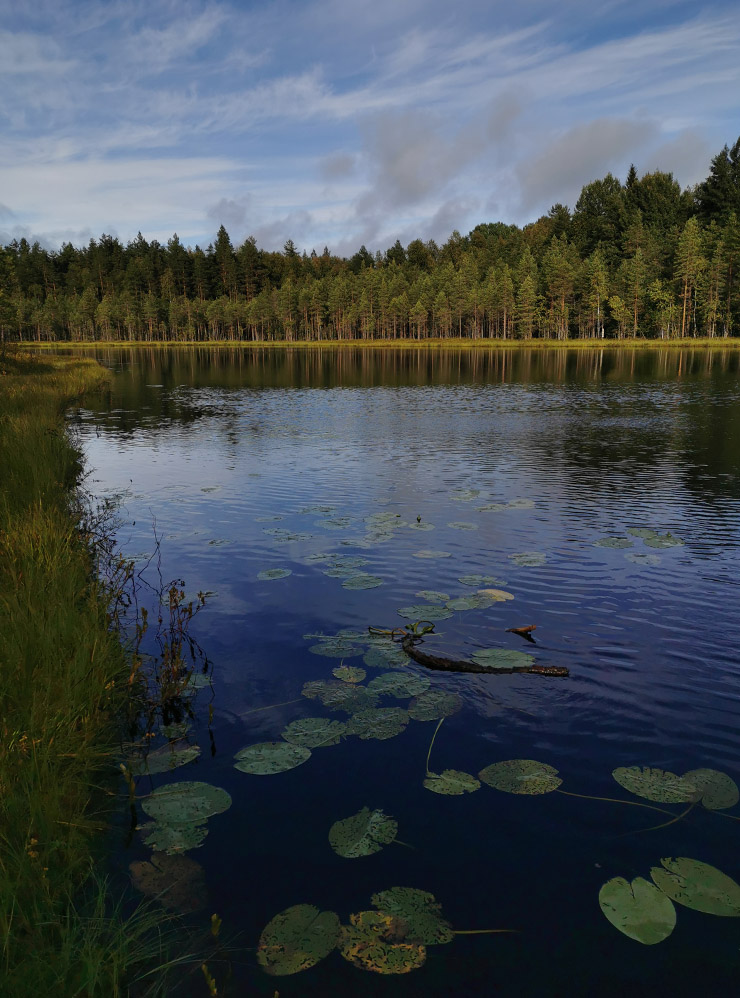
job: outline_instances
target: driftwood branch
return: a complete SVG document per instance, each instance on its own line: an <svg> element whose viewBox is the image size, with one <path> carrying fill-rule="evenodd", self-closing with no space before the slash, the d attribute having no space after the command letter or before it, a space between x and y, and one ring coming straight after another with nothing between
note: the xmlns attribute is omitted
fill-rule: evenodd
<svg viewBox="0 0 740 998"><path fill-rule="evenodd" d="M497 668L493 669L465 660L458 660L431 655L420 651L416 645L421 639L420 635L405 633L401 640L401 644L404 650L415 662L430 669L450 672L495 675L519 673L565 678L569 676L569 670L563 667L534 665L521 667Z"/></svg>

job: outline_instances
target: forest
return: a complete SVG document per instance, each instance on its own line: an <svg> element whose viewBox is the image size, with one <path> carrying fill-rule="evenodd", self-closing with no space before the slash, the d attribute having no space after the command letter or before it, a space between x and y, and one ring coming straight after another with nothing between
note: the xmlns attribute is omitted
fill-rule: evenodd
<svg viewBox="0 0 740 998"><path fill-rule="evenodd" d="M294 341L451 338L484 339L552 339L728 337L740 334L740 138L713 158L707 179L684 191L670 172L654 171L639 176L633 165L623 183L611 174L584 186L573 210L561 204L524 228L499 222L479 224L465 236L455 230L443 245L417 239L372 254L363 246L349 259L323 252L300 253L290 238L281 253L261 250L252 236L235 248L223 225L209 247L184 247L176 234L165 245L139 237L125 245L108 234L80 249L68 243L55 252L21 238L0 249L0 338L7 340L62 341Z"/></svg>

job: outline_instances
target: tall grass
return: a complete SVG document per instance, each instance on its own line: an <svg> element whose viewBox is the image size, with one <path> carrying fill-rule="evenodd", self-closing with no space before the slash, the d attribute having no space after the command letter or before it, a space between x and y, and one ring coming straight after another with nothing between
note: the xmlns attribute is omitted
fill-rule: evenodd
<svg viewBox="0 0 740 998"><path fill-rule="evenodd" d="M107 883L93 873L109 806L115 798L114 755L129 670L111 615L116 580L102 583L94 571L93 544L74 506L74 488L81 471L80 456L63 431L63 409L83 393L105 388L109 375L91 359L43 357L8 351L0 354L0 995L108 998L127 995L142 963L162 962L161 937L144 931L162 923L156 911L143 909L128 923L106 897Z"/></svg>

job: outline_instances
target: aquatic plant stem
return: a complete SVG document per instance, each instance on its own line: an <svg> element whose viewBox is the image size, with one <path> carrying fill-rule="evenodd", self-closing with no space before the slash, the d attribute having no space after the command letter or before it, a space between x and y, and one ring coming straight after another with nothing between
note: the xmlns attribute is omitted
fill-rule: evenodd
<svg viewBox="0 0 740 998"><path fill-rule="evenodd" d="M255 712L259 712L303 701L303 696L290 701L268 705L259 708L255 708L242 712L237 716L243 717Z"/></svg>
<svg viewBox="0 0 740 998"><path fill-rule="evenodd" d="M444 720L444 718L441 718L438 723L436 727L430 743L428 752L426 760L426 768L427 776L431 775L429 768L429 764L432 748L438 732L440 727Z"/></svg>
<svg viewBox="0 0 740 998"><path fill-rule="evenodd" d="M672 820L658 825L643 829L639 829L626 833L622 836L655 830L667 827L677 822L687 815L692 810L696 803L696 801L692 801L686 809L678 815L673 817Z"/></svg>
<svg viewBox="0 0 740 998"><path fill-rule="evenodd" d="M566 795L591 800L613 802L627 805L636 806L651 810L674 817L674 813L665 809L656 807L652 805L643 804L639 802L613 798L589 795L580 794L559 789L554 792Z"/></svg>

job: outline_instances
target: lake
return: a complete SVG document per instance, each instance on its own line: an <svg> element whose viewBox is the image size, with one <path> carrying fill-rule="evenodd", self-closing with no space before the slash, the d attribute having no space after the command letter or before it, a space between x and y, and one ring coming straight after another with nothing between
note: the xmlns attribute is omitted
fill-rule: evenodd
<svg viewBox="0 0 740 998"><path fill-rule="evenodd" d="M738 805L716 808L679 793L674 803L639 796L611 775L616 768L650 767L676 774L711 768L740 781L740 352L727 351L230 349L205 347L99 350L96 356L115 373L111 396L71 415L91 470L88 488L119 503L118 543L156 586L155 535L163 579L183 578L187 593L210 592L191 629L212 663L211 684L197 691L187 743L201 746L200 757L170 772L139 779L138 792L183 781L202 781L227 790L232 806L208 819L206 840L186 854L205 868L205 908L188 918L202 928L217 911L233 955L231 993L290 996L643 996L735 992L740 971L740 920L661 900L677 924L659 945L644 945L617 930L599 909L600 888L614 878L648 878L664 858L689 857L740 881ZM255 957L262 930L282 910L304 904L335 913L341 923L373 907L371 896L398 886L431 892L457 935L421 949L395 922L369 951L372 918L359 919L354 964L334 950L308 970L288 976L269 975ZM371 637L369 625L391 631L432 615L436 632L417 647L452 659L522 662L531 654L538 665L566 667L570 676L443 673L407 661L390 640ZM329 843L330 828L365 808L394 818L373 854L346 859ZM478 779L479 772L517 776L519 769L491 766L513 759L547 764L546 793L507 792ZM290 769L263 776L235 769L235 755L252 744L293 744ZM127 844L123 826L115 841L118 874L151 854L139 833ZM381 975L355 965L363 961L414 963L408 974ZM534 643L506 630L535 624ZM247 768L259 768L260 752L247 751ZM226 980L223 964L213 963L215 980ZM446 769L469 775L440 780Z"/></svg>

